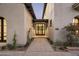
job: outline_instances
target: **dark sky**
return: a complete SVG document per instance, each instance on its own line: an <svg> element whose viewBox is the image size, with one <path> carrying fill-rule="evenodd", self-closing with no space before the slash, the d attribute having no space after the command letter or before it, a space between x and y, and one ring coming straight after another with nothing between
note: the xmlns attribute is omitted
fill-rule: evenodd
<svg viewBox="0 0 79 59"><path fill-rule="evenodd" d="M44 5L43 3L32 3L33 8L35 15L37 19L42 19L42 17Z"/></svg>

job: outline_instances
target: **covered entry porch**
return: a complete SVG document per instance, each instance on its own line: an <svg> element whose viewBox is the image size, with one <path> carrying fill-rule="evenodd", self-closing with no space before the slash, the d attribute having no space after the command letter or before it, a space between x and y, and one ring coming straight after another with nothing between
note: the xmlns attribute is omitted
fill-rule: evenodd
<svg viewBox="0 0 79 59"><path fill-rule="evenodd" d="M32 35L33 38L38 37L44 37L48 38L48 34L47 36L48 30L48 19L38 19L36 20L37 19L33 20L33 30L32 28L33 37Z"/></svg>

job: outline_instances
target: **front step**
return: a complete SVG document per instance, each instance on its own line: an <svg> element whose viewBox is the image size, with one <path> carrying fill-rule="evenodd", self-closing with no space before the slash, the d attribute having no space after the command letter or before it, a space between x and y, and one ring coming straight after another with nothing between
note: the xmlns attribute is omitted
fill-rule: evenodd
<svg viewBox="0 0 79 59"><path fill-rule="evenodd" d="M34 39L39 38L48 38L48 36L33 36L33 38L36 38Z"/></svg>

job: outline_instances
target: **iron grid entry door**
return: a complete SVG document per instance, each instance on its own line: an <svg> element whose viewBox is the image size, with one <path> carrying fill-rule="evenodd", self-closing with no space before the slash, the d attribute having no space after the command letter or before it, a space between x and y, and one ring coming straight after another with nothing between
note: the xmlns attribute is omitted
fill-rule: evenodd
<svg viewBox="0 0 79 59"><path fill-rule="evenodd" d="M43 23L38 23L36 24L35 25L35 31L36 35L45 35L45 24Z"/></svg>

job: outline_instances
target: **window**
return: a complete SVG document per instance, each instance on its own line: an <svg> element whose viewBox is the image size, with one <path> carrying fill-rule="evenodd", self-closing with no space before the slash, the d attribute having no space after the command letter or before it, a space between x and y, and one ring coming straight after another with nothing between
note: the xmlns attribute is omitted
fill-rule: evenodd
<svg viewBox="0 0 79 59"><path fill-rule="evenodd" d="M73 33L79 36L79 16L75 16L77 17L74 17L73 21L72 25L73 23L74 30L75 32Z"/></svg>
<svg viewBox="0 0 79 59"><path fill-rule="evenodd" d="M7 25L6 20L2 17L0 17L0 42L6 42L7 36Z"/></svg>
<svg viewBox="0 0 79 59"><path fill-rule="evenodd" d="M79 23L79 19L75 18L73 20L73 24L76 25Z"/></svg>

